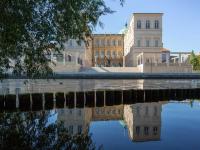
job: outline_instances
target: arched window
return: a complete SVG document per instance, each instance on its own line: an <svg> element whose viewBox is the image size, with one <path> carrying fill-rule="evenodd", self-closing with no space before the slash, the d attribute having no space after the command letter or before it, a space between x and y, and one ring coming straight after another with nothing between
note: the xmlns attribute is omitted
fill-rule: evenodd
<svg viewBox="0 0 200 150"><path fill-rule="evenodd" d="M70 63L72 60L72 59L71 55L68 55L67 58Z"/></svg>
<svg viewBox="0 0 200 150"><path fill-rule="evenodd" d="M159 29L159 21L157 20L155 20L155 29Z"/></svg>
<svg viewBox="0 0 200 150"><path fill-rule="evenodd" d="M141 29L141 20L138 20L137 23L137 29Z"/></svg>
<svg viewBox="0 0 200 150"><path fill-rule="evenodd" d="M150 20L147 20L146 23L146 29L150 29Z"/></svg>

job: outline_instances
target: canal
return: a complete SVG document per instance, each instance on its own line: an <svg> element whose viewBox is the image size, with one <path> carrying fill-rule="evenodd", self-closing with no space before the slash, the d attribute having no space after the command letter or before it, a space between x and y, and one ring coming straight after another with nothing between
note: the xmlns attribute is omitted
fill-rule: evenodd
<svg viewBox="0 0 200 150"><path fill-rule="evenodd" d="M103 150L140 149L177 150L200 149L200 145L199 141L200 137L200 80L104 80L86 80L88 79L77 80L73 79L69 80L65 79L55 80L31 80L21 79L19 80L9 79L7 80L2 80L0 84L0 149L68 149L98 149Z"/></svg>

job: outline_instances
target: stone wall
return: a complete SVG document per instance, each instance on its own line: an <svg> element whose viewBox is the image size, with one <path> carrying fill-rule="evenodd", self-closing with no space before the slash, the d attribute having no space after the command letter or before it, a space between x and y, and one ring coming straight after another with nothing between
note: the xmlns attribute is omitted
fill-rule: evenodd
<svg viewBox="0 0 200 150"><path fill-rule="evenodd" d="M148 73L192 73L192 65L188 64L174 64L158 63L159 64L153 63L152 64L148 63L147 65L147 63L143 65L139 65L138 68L141 71L139 72Z"/></svg>

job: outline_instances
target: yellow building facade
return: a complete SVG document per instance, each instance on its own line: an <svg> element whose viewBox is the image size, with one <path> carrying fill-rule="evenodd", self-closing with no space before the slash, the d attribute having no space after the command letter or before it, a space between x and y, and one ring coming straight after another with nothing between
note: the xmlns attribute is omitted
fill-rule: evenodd
<svg viewBox="0 0 200 150"><path fill-rule="evenodd" d="M122 67L123 65L124 47L124 35L122 34L93 34L92 37L92 65L95 67Z"/></svg>

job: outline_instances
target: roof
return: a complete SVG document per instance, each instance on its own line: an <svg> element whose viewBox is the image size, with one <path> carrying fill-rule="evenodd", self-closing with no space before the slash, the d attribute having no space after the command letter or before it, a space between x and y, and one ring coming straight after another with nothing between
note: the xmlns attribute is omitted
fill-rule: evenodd
<svg viewBox="0 0 200 150"><path fill-rule="evenodd" d="M150 14L150 15L154 14L158 14L163 15L165 13L133 13L134 15L137 14L135 15L140 14L148 14L146 15Z"/></svg>
<svg viewBox="0 0 200 150"><path fill-rule="evenodd" d="M92 36L123 36L125 34L92 34Z"/></svg>
<svg viewBox="0 0 200 150"><path fill-rule="evenodd" d="M161 48L163 49L160 51L165 52L170 52L170 50L165 48Z"/></svg>

